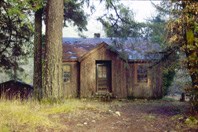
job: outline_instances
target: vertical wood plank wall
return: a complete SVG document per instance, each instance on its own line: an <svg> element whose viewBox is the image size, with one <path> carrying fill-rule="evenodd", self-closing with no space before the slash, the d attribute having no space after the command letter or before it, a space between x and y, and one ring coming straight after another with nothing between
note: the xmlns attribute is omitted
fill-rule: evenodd
<svg viewBox="0 0 198 132"><path fill-rule="evenodd" d="M148 78L148 82L146 83L138 83L137 78L137 72L138 64L144 64L150 66L152 65L152 63L148 64L149 63L129 63L128 66L129 67L126 74L127 78L127 83L128 95L129 97L142 98L161 98L162 96L162 75L161 66L159 65L148 68L148 75L147 73Z"/></svg>
<svg viewBox="0 0 198 132"><path fill-rule="evenodd" d="M67 83L63 82L64 93L64 96L67 98L71 98L79 96L78 95L77 91L78 93L79 83L79 63L77 62L63 62L63 66L65 64L67 64L71 66L71 75L70 80L71 78L70 82L65 82Z"/></svg>
<svg viewBox="0 0 198 132"><path fill-rule="evenodd" d="M96 60L107 60L111 61L112 65L112 90L113 96L117 97L118 98L125 98L127 97L126 80L126 72L124 64L124 61L119 58L116 54L110 51L104 46L104 47L99 48L98 50L94 52L90 55L85 58L85 59L81 61L80 66L80 72L81 70L80 79L80 93L81 97L89 97L93 96L96 91Z"/></svg>
<svg viewBox="0 0 198 132"><path fill-rule="evenodd" d="M64 89L65 97L77 97L79 94L81 98L86 97L91 97L97 92L96 83L96 60L98 60L111 61L112 75L112 93L114 97L121 98L127 98L127 96L131 96L137 98L158 98L162 97L162 73L161 66L159 65L154 66L148 69L148 82L146 83L138 83L137 78L137 72L138 64L142 64L151 65L153 64L143 63L126 63L124 60L120 59L116 53L110 51L107 47L103 46L102 46L87 56L80 62L65 62L62 64L70 64L71 66L71 82L67 83L64 83Z"/></svg>

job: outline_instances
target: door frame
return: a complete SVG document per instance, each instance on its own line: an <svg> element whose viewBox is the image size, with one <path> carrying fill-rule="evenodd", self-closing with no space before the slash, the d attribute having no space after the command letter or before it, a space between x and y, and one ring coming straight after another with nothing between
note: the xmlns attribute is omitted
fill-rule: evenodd
<svg viewBox="0 0 198 132"><path fill-rule="evenodd" d="M108 72L110 73L107 75L109 75L108 79L109 81L109 85L108 92L112 92L112 61L110 60L96 60L95 64L96 68L96 92L100 91L98 89L98 65L105 65L109 68L106 68L110 70Z"/></svg>

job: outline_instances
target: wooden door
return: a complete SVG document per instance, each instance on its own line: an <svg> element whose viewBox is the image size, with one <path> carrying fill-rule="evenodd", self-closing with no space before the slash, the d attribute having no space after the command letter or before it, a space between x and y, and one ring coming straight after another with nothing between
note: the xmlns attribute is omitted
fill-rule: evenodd
<svg viewBox="0 0 198 132"><path fill-rule="evenodd" d="M96 72L97 70L96 74L97 72L96 76L97 82L97 92L111 92L111 62L109 61L100 61L96 63L97 67Z"/></svg>

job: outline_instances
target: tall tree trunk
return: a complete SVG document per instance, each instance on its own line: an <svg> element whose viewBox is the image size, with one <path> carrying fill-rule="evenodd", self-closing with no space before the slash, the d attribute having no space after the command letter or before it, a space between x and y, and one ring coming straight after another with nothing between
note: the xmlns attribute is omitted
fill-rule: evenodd
<svg viewBox="0 0 198 132"><path fill-rule="evenodd" d="M59 98L63 96L63 89L62 84L63 86L62 73L62 38L63 18L63 0L48 0L47 3L47 10L46 29L46 40L45 55L45 59L44 66L45 64L44 71L44 88L45 92L44 94L46 98Z"/></svg>
<svg viewBox="0 0 198 132"><path fill-rule="evenodd" d="M195 5L196 3L189 1L182 1L182 7L184 11L183 12L183 25L184 29L183 36L185 44L185 48L184 46L187 62L187 66L192 82L192 88L190 94L190 100L192 108L192 111L197 114L198 114L198 70L197 72L198 68L197 58L198 56L197 49L198 49L196 45L196 38L197 38L195 21L197 20L197 15L196 15L191 12L191 14L188 12L186 12L186 10L188 11L190 7L194 4Z"/></svg>
<svg viewBox="0 0 198 132"><path fill-rule="evenodd" d="M40 9L35 12L35 26L34 43L34 75L33 79L34 91L34 95L36 99L40 100L42 97L42 17L43 9Z"/></svg>

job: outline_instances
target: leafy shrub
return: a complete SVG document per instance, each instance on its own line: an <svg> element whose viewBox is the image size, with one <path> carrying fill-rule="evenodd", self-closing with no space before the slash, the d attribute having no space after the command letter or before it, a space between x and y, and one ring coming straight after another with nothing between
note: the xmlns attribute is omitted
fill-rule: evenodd
<svg viewBox="0 0 198 132"><path fill-rule="evenodd" d="M175 74L176 73L174 69L170 68L172 69L168 69L163 72L163 92L164 96L168 94L169 87L170 87L173 81Z"/></svg>
<svg viewBox="0 0 198 132"><path fill-rule="evenodd" d="M197 125L198 123L198 121L195 117L191 116L189 117L185 120L185 124L190 125Z"/></svg>

